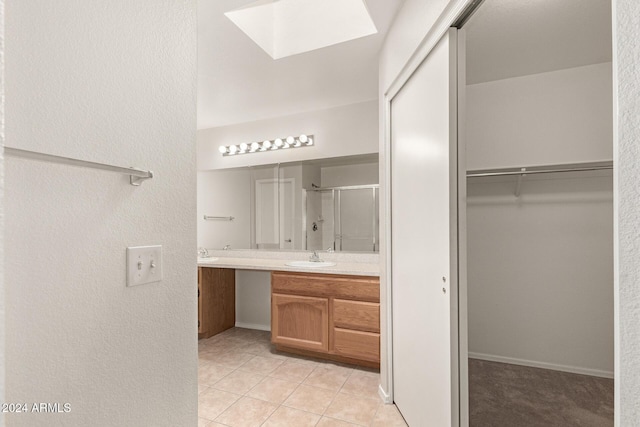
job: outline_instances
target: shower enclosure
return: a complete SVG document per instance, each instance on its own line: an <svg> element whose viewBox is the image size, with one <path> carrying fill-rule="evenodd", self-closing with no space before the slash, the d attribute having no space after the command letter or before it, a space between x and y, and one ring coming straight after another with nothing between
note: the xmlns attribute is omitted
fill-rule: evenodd
<svg viewBox="0 0 640 427"><path fill-rule="evenodd" d="M326 188L317 188L306 191L306 250L322 250L331 249L337 251L362 252L379 252L379 246L378 185L360 185Z"/></svg>

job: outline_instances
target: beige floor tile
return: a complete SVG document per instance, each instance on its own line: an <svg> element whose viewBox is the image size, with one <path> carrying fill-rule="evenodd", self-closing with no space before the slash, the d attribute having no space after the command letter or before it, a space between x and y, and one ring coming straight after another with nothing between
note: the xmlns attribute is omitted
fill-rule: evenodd
<svg viewBox="0 0 640 427"><path fill-rule="evenodd" d="M279 405L286 400L293 391L298 387L298 383L282 380L275 378L267 377L249 391L246 395L254 398L271 402Z"/></svg>
<svg viewBox="0 0 640 427"><path fill-rule="evenodd" d="M263 427L314 427L321 417L319 415L291 408L280 406L269 418L263 425Z"/></svg>
<svg viewBox="0 0 640 427"><path fill-rule="evenodd" d="M359 366L355 366L354 369L354 373L356 373L360 375L375 376L375 377L379 378L380 374L380 370L376 368L371 368Z"/></svg>
<svg viewBox="0 0 640 427"><path fill-rule="evenodd" d="M220 346L215 347L210 347L199 351L199 360L207 362L215 362L217 358L226 353L230 351L230 349Z"/></svg>
<svg viewBox="0 0 640 427"><path fill-rule="evenodd" d="M266 377L249 372L240 371L236 370L229 374L219 381L212 385L213 388L238 394L244 394Z"/></svg>
<svg viewBox="0 0 640 427"><path fill-rule="evenodd" d="M362 425L368 425L372 422L381 403L379 400L362 398L339 392L323 415L333 418Z"/></svg>
<svg viewBox="0 0 640 427"><path fill-rule="evenodd" d="M212 360L213 362L227 366L235 369L254 357L253 355L232 350L219 355Z"/></svg>
<svg viewBox="0 0 640 427"><path fill-rule="evenodd" d="M247 397L242 397L218 417L215 421L231 427L252 427L262 425L276 409L277 405L260 400Z"/></svg>
<svg viewBox="0 0 640 427"><path fill-rule="evenodd" d="M344 421L331 418L327 417L322 417L320 421L316 425L316 427L349 427L358 426L355 424L349 423Z"/></svg>
<svg viewBox="0 0 640 427"><path fill-rule="evenodd" d="M310 366L314 368L320 365L318 359L284 352L280 354L286 355L286 360L289 361Z"/></svg>
<svg viewBox="0 0 640 427"><path fill-rule="evenodd" d="M211 421L203 418L198 418L198 427L209 427L211 423Z"/></svg>
<svg viewBox="0 0 640 427"><path fill-rule="evenodd" d="M254 373L264 375L268 375L276 369L281 365L284 361L271 358L259 356L254 356L252 358L238 368L240 370Z"/></svg>
<svg viewBox="0 0 640 427"><path fill-rule="evenodd" d="M198 396L198 416L209 420L213 420L222 413L230 406L238 400L242 396L214 389L210 389Z"/></svg>
<svg viewBox="0 0 640 427"><path fill-rule="evenodd" d="M297 361L293 361L287 360L280 366L274 371L268 375L277 378L300 383L314 370L314 366L308 364L298 363Z"/></svg>
<svg viewBox="0 0 640 427"><path fill-rule="evenodd" d="M322 415L336 394L336 392L324 389L322 389L301 384L289 397L283 404L285 406Z"/></svg>
<svg viewBox="0 0 640 427"><path fill-rule="evenodd" d="M198 371L198 381L199 385L210 386L214 384L221 379L233 371L233 369L226 366L213 363L204 363L199 366Z"/></svg>
<svg viewBox="0 0 640 427"><path fill-rule="evenodd" d="M324 360L317 363L323 368L328 369L339 372L350 374L355 370L354 366L334 361Z"/></svg>
<svg viewBox="0 0 640 427"><path fill-rule="evenodd" d="M335 392L339 391L349 376L350 375L350 371L329 368L322 366L317 366L314 370L304 381L303 384L335 391Z"/></svg>
<svg viewBox="0 0 640 427"><path fill-rule="evenodd" d="M247 342L242 346L238 348L238 350L249 354L256 355L260 355L270 346L266 343L260 342Z"/></svg>
<svg viewBox="0 0 640 427"><path fill-rule="evenodd" d="M406 427L407 425L405 421L399 412L396 406L392 404L381 404L379 408L373 421L372 426L377 427Z"/></svg>
<svg viewBox="0 0 640 427"><path fill-rule="evenodd" d="M262 352L259 355L266 357L274 358L282 360L288 360L290 357L290 353L283 352L276 349L275 346L269 343L269 344L264 347Z"/></svg>
<svg viewBox="0 0 640 427"><path fill-rule="evenodd" d="M354 371L347 380L340 391L340 392L365 398L378 399L379 397L378 391L379 387L379 375L374 375L364 374Z"/></svg>
<svg viewBox="0 0 640 427"><path fill-rule="evenodd" d="M209 388L208 386L204 385L199 382L198 385L198 395L199 395L203 392L208 390Z"/></svg>

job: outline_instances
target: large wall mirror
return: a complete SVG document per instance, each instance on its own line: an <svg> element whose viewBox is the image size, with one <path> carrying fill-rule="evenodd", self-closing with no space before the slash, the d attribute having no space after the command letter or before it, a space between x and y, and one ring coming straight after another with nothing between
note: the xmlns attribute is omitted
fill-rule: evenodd
<svg viewBox="0 0 640 427"><path fill-rule="evenodd" d="M348 252L379 252L379 233L378 154L322 159L298 162L198 172L198 186L199 246L216 249L313 250L328 250Z"/></svg>

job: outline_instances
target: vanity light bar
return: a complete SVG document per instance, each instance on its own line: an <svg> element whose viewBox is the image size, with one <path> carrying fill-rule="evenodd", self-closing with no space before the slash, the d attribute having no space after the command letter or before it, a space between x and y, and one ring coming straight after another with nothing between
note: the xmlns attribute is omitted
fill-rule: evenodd
<svg viewBox="0 0 640 427"><path fill-rule="evenodd" d="M261 142L244 143L225 146L224 145L219 147L219 152L224 156L229 156L234 155L277 150L282 149L306 147L314 145L314 139L313 135L308 135L302 134L297 137L289 136L285 138L277 138L273 140L265 140Z"/></svg>

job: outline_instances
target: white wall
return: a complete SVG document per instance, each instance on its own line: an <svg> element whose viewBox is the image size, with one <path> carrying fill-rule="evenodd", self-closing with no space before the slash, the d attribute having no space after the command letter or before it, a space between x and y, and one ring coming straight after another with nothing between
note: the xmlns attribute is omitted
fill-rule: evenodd
<svg viewBox="0 0 640 427"><path fill-rule="evenodd" d="M378 121L376 100L356 104L264 120L203 130L198 131L198 170L229 168L265 164L283 163L306 160L374 153L378 151L377 143L378 137ZM231 156L223 156L217 151L220 145L238 144L244 142L260 141L299 134L314 134L316 143L312 146L294 149L273 151Z"/></svg>
<svg viewBox="0 0 640 427"><path fill-rule="evenodd" d="M196 195L195 147L196 109L196 3L192 0L161 2L151 0L55 1L20 0L7 3L6 33L6 142L9 146L125 166L133 165L155 171L155 177L136 188L128 184L128 177L95 170L10 158L6 159L6 254L6 401L71 403L70 414L20 414L7 416L11 426L49 426L53 425L184 426L197 424L197 398ZM126 246L162 244L164 281L136 287L126 287Z"/></svg>
<svg viewBox="0 0 640 427"><path fill-rule="evenodd" d="M521 199L514 198L515 179L492 183L475 179L469 181L467 221L468 241L469 356L604 376L613 376L613 217L612 182L605 178L587 178L574 174L541 180L526 178ZM605 63L478 84L467 86L467 169L478 169L610 160L612 156L612 102L611 63Z"/></svg>
<svg viewBox="0 0 640 427"><path fill-rule="evenodd" d="M198 247L221 249L226 245L230 245L234 249L249 248L251 243L251 190L252 182L250 168L218 171L198 171L197 214L198 240ZM234 216L234 221L216 220L204 220L204 215L211 216Z"/></svg>
<svg viewBox="0 0 640 427"><path fill-rule="evenodd" d="M638 73L640 66L640 3L635 0L613 0L614 10L614 64L618 61L614 71L614 90L616 95L617 121L615 127L614 160L617 166L617 171L614 184L615 199L617 204L616 216L616 321L618 327L616 337L616 388L615 392L616 406L615 411L616 425L621 426L635 425L640 417L640 318L640 265L640 248L638 237L640 233L640 191L638 185L640 181L640 154L638 150L638 143L640 136L638 121L640 114L640 77Z"/></svg>
<svg viewBox="0 0 640 427"><path fill-rule="evenodd" d="M378 163L371 163L350 165L330 166L321 168L321 187L349 186L354 185L379 184L379 178Z"/></svg>
<svg viewBox="0 0 640 427"><path fill-rule="evenodd" d="M467 86L467 164L469 169L484 169L533 165L612 160L612 106L611 63L598 64L471 85Z"/></svg>
<svg viewBox="0 0 640 427"><path fill-rule="evenodd" d="M266 330L270 330L271 312L271 272L265 271L236 270L236 326L253 329Z"/></svg>
<svg viewBox="0 0 640 427"><path fill-rule="evenodd" d="M515 178L503 178L494 183L480 178L469 180L467 201L469 357L604 376L613 377L613 211L612 174L607 172L594 174L558 174L553 178L528 177L523 181L521 198L514 197Z"/></svg>

